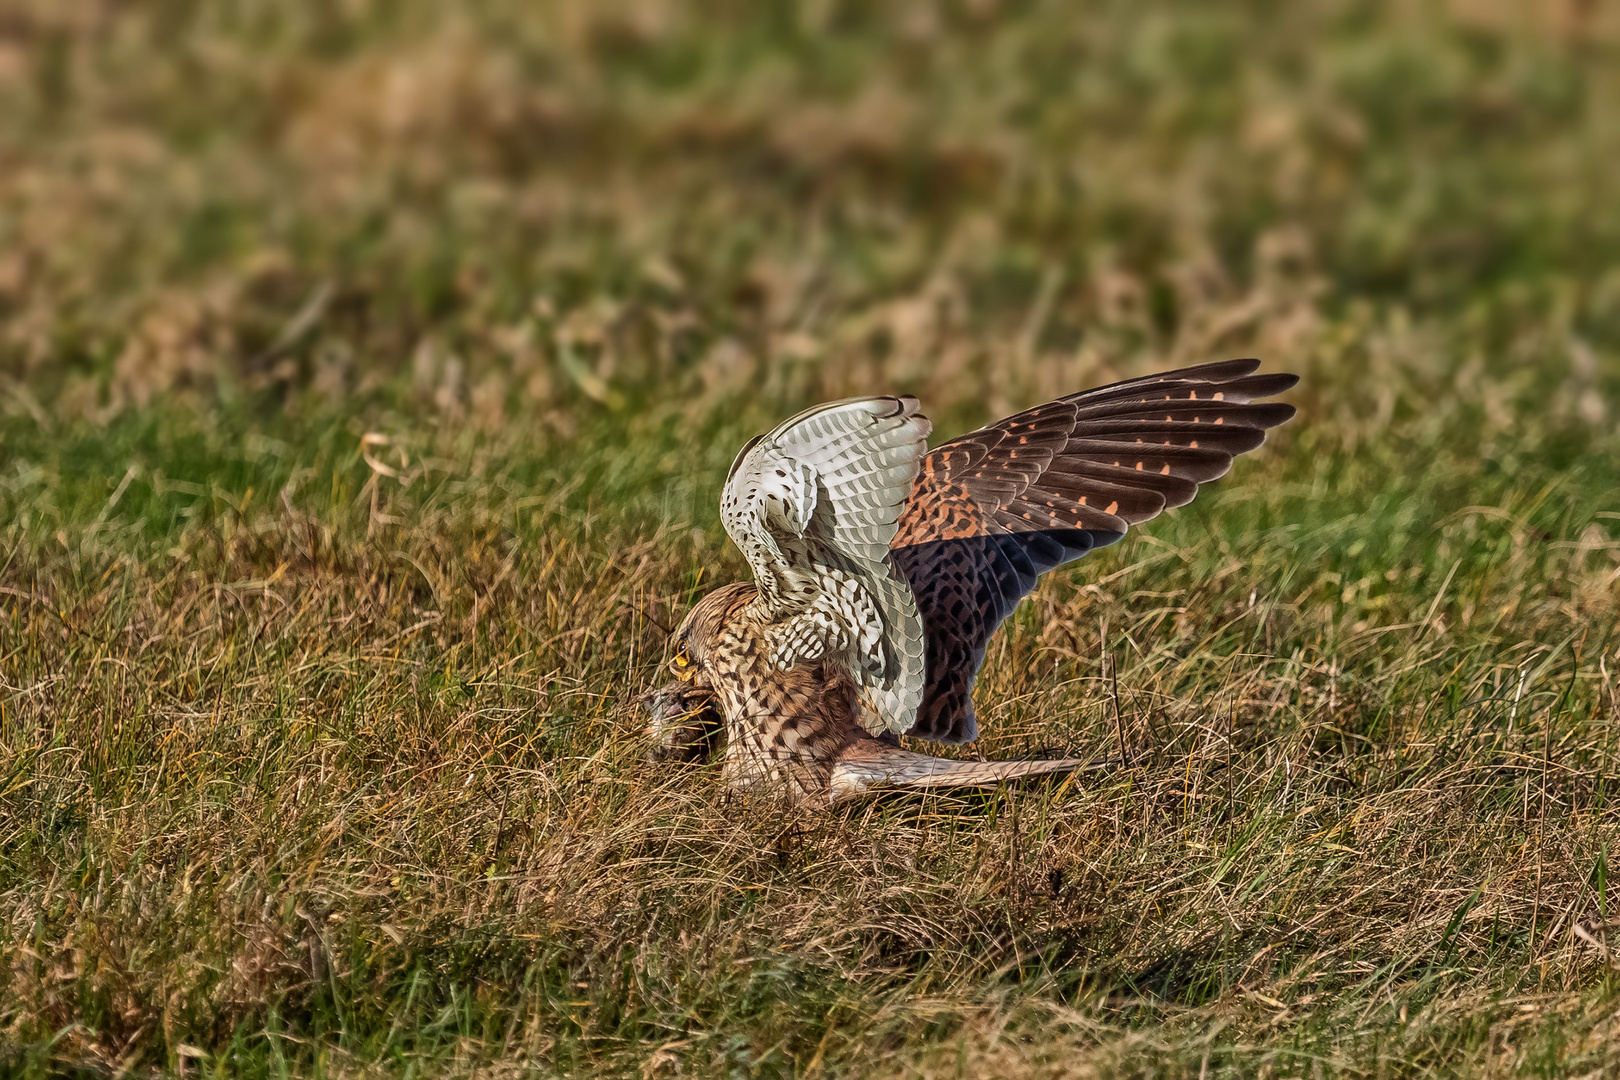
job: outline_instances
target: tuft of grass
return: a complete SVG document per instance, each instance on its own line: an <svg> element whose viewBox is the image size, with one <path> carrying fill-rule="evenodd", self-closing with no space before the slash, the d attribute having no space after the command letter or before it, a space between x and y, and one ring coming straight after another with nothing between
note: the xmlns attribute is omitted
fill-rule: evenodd
<svg viewBox="0 0 1620 1080"><path fill-rule="evenodd" d="M0 28L0 1068L25 1075L554 1074L1100 1077L1608 1075L1619 1068L1610 854L1620 846L1615 720L1620 694L1620 23L1607 3L906 3L145 3L14 3ZM1242 354L1300 374L1300 417L1191 504L1043 582L992 644L978 691L986 754L1132 752L1129 769L1079 782L968 797L890 798L807 816L725 795L711 770L647 764L633 697L660 676L666 634L697 595L746 571L718 528L717 489L744 438L809 401L880 389L918 392L943 436L1062 392L1156 368Z"/></svg>

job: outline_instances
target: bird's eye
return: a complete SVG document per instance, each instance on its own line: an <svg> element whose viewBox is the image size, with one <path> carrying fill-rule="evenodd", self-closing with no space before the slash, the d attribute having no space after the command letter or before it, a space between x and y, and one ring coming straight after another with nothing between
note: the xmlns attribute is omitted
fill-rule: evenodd
<svg viewBox="0 0 1620 1080"><path fill-rule="evenodd" d="M690 668L691 662L686 646L682 644L678 648L672 662L674 668L678 674L683 674Z"/></svg>

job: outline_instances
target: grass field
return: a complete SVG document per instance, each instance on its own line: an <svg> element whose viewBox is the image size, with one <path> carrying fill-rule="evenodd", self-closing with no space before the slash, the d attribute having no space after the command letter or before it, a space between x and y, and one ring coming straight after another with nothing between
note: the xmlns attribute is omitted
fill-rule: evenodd
<svg viewBox="0 0 1620 1080"><path fill-rule="evenodd" d="M1620 1071L1620 922L1607 883L1620 835L1620 7L1608 0L1329 0L1065 4L1040 0L742 3L365 0L0 0L0 1071L28 1075L474 1075L973 1077L1602 1076ZM710 768L649 765L634 696L660 680L667 631L708 587L746 573L718 526L717 490L740 442L800 405L855 392L914 391L944 437L1062 392L1177 364L1249 355L1299 375L1299 417L1195 501L1044 581L993 643L977 695L987 754L1132 752L1130 767L1081 781L970 797L871 801L805 817L725 796Z"/></svg>

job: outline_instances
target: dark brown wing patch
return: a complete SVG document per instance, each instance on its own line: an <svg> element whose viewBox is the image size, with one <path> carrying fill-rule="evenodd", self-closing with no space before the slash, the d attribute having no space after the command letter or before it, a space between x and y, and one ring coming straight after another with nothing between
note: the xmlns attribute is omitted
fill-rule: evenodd
<svg viewBox="0 0 1620 1080"><path fill-rule="evenodd" d="M941 445L926 457L891 547L891 557L915 593L926 632L927 691L911 734L944 742L966 742L977 736L971 689L991 634L1043 573L1122 537L1128 527L1193 499L1199 485L1225 474L1234 456L1262 445L1266 430L1294 416L1292 405L1256 401L1294 386L1293 374L1256 374L1257 360L1234 360L1203 365L1117 383L1046 403Z"/></svg>

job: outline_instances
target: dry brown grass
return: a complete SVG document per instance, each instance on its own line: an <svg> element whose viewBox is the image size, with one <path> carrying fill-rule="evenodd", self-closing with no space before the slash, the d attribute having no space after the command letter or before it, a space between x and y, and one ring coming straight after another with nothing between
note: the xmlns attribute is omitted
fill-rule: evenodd
<svg viewBox="0 0 1620 1080"><path fill-rule="evenodd" d="M27 1072L970 1076L1605 1075L1616 1061L1607 868L1617 829L1614 713L1620 704L1620 444L1613 433L1620 327L1620 71L1611 5L1202 5L912 4L879 13L815 2L767 13L700 4L518 5L489 0L453 12L426 4L0 5L0 1067ZM717 485L742 438L803 402L876 388L918 392L943 435L1048 396L1146 369L1239 354L1302 373L1299 418L1191 505L1043 583L992 646L978 696L988 754L1131 752L1131 766L1099 779L960 799L888 799L801 819L723 794L710 770L647 765L632 698L657 677L667 630L701 591L744 572L715 520Z"/></svg>

